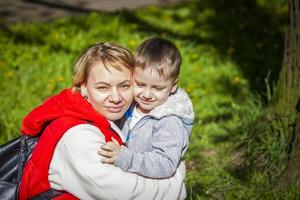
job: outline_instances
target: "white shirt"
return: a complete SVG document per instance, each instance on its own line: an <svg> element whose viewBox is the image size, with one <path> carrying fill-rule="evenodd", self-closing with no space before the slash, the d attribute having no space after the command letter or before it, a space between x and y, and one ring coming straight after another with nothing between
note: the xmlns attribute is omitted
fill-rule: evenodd
<svg viewBox="0 0 300 200"><path fill-rule="evenodd" d="M145 115L141 113L137 110L136 106L135 106L132 112L132 118L130 122L130 125L129 126L131 130L135 125L141 118L145 116Z"/></svg>
<svg viewBox="0 0 300 200"><path fill-rule="evenodd" d="M100 147L105 141L104 137L100 130L94 126L89 124L81 124L71 128L65 133L56 146L49 170L49 179L51 187L58 190L64 190L72 194L78 198L86 200L93 199L116 199L127 200L131 199L152 200L159 200L164 199L168 200L185 198L185 194L181 194L185 172L184 164L181 164L176 173L173 177L166 179L150 179L131 173L124 172L120 169L110 164L103 164L101 161L101 156L97 154Z"/></svg>

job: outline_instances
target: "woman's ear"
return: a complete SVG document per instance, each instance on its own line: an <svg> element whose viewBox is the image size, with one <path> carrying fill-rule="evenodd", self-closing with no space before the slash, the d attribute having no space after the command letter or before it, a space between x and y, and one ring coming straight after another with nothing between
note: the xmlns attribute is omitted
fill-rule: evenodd
<svg viewBox="0 0 300 200"><path fill-rule="evenodd" d="M178 85L178 77L173 83L172 90L171 88L171 93L175 93L178 87L177 83Z"/></svg>
<svg viewBox="0 0 300 200"><path fill-rule="evenodd" d="M88 99L88 94L87 90L86 85L84 82L83 85L82 83L80 87L81 95L85 98L83 99Z"/></svg>

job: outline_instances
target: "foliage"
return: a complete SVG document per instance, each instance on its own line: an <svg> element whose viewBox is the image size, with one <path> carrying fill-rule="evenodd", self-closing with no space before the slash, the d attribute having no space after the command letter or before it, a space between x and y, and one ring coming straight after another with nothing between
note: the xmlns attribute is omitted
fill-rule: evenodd
<svg viewBox="0 0 300 200"><path fill-rule="evenodd" d="M256 123L252 124L251 129L248 134L244 141L246 142L246 154L251 166L263 171L263 173L267 175L270 185L278 181L282 173L286 166L288 159L288 152L290 147L289 142L290 138L284 133L288 133L287 132L282 119L266 119L261 116L257 118Z"/></svg>
<svg viewBox="0 0 300 200"><path fill-rule="evenodd" d="M285 2L272 0L272 4L265 0L249 1L238 0L233 3L223 0L214 1L201 0L188 2L171 7L164 7L150 6L130 12L126 11L111 13L92 13L85 15L60 19L47 23L17 24L9 26L2 25L0 32L0 88L1 92L0 105L0 130L2 134L0 138L0 144L18 135L22 118L33 108L49 96L55 94L63 88L71 86L71 73L73 63L77 55L88 45L104 41L113 41L135 50L138 44L149 36L157 35L172 40L180 49L183 59L180 81L180 86L188 92L193 102L196 115L189 151L185 157L188 172L186 180L188 195L188 199L250 199L290 197L297 194L297 186L275 192L269 187L265 175L251 170L252 175L248 182L238 178L229 169L230 156L235 146L248 137L249 126L259 114L267 98L270 94L270 90L266 90L264 81L270 71L269 84L275 82L281 61L284 21L287 11ZM275 145L269 147L271 152L278 150Z"/></svg>

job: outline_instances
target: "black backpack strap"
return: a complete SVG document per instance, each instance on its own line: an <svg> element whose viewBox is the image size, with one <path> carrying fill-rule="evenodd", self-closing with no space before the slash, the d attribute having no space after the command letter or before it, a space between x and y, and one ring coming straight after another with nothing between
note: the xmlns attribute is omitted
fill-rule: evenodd
<svg viewBox="0 0 300 200"><path fill-rule="evenodd" d="M50 189L37 195L29 199L32 200L49 200L53 199L53 198L58 196L62 194L63 192L53 189Z"/></svg>

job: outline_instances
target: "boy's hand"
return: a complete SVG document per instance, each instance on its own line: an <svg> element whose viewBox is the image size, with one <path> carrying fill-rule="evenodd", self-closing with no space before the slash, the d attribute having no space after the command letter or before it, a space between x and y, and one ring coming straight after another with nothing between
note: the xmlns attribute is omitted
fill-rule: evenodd
<svg viewBox="0 0 300 200"><path fill-rule="evenodd" d="M112 139L112 142L108 142L102 145L100 151L98 151L98 154L104 157L100 160L104 163L110 164L114 164L117 158L120 151L121 146L118 143L114 138L110 138Z"/></svg>

